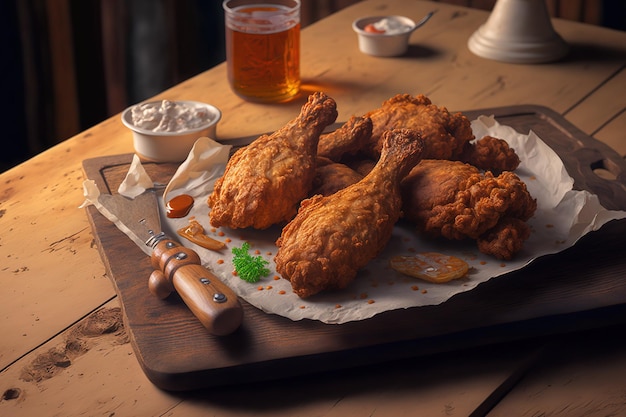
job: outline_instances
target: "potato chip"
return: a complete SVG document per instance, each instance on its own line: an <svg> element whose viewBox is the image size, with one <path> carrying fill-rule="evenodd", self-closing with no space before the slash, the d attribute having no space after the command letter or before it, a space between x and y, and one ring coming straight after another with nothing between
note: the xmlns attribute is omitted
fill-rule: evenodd
<svg viewBox="0 0 626 417"><path fill-rule="evenodd" d="M443 283L465 276L469 269L469 265L461 259L454 256L431 252L420 253L410 256L395 256L391 258L390 264L393 269L401 273L435 283Z"/></svg>

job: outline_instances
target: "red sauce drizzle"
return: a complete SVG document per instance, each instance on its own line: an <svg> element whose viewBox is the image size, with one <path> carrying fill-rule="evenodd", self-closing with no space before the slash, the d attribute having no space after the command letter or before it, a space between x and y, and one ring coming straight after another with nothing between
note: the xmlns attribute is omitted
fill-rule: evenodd
<svg viewBox="0 0 626 417"><path fill-rule="evenodd" d="M171 199L167 204L166 209L166 213L167 217L172 218L181 218L187 215L193 206L195 200L190 195L182 194Z"/></svg>

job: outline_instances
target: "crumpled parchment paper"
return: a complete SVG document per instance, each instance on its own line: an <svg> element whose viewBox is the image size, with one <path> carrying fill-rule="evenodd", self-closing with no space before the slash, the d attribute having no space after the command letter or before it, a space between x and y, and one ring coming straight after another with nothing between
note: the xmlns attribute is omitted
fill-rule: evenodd
<svg viewBox="0 0 626 417"><path fill-rule="evenodd" d="M541 256L559 252L573 245L584 235L598 229L611 220L626 218L626 211L610 211L602 207L596 195L572 189L573 181L557 154L534 133L524 135L507 126L501 125L492 117L482 116L471 123L476 138L488 135L504 139L515 149L522 162L516 173L527 185L529 192L538 200L538 207L534 217L528 221L532 229L531 236L513 260L504 262L480 253L473 242L433 241L417 235L410 224L400 221L394 229L392 238L382 254L367 265L349 287L341 291L322 293L307 299L301 299L292 292L290 283L276 274L273 258L277 250L275 243L281 231L277 226L264 231L219 229L210 227L206 201L215 181L223 172L230 147L204 138L198 143L172 179L161 202L161 214L166 200L182 192L195 196L195 205L187 218L171 220L162 215L163 230L171 236L177 236L175 231L187 224L190 215L204 226L206 234L227 244L227 248L218 252L209 251L183 239L182 243L198 252L204 265L213 271L243 299L269 314L277 314L294 320L311 319L327 323L339 324L369 318L384 311L439 304L458 293L471 290L481 283L493 278L522 268ZM470 273L464 278L443 284L434 284L400 274L388 266L391 256L428 251L440 252L464 259L470 266ZM252 254L263 256L269 263L270 274L254 285L233 276L232 248L241 246L245 240L250 244ZM132 185L124 184L119 189L133 195L147 180L139 180L135 174L126 177ZM134 163L130 169L141 175L141 170Z"/></svg>

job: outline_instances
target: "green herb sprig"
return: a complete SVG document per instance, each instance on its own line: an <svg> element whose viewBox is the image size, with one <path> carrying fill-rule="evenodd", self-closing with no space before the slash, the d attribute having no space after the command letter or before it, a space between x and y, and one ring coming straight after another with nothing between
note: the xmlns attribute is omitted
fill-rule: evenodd
<svg viewBox="0 0 626 417"><path fill-rule="evenodd" d="M260 256L251 256L248 252L250 248L249 242L244 242L240 248L235 247L231 250L234 256L232 261L238 276L244 280L251 283L255 283L259 281L261 277L267 276L270 272L266 266L270 263Z"/></svg>

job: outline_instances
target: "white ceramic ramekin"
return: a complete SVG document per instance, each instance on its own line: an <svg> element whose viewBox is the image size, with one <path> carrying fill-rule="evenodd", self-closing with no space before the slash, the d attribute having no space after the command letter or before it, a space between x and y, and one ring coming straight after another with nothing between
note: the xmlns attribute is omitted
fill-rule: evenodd
<svg viewBox="0 0 626 417"><path fill-rule="evenodd" d="M131 114L132 110L136 106L130 106L122 112L121 117L123 124L131 130L133 135L133 142L135 151L141 158L152 161L159 162L183 162L187 157L197 139L201 137L209 137L216 140L216 127L221 118L221 111L213 105L195 101L172 101L174 102L205 109L210 116L207 122L195 128L171 132L158 132L141 128L134 125ZM159 102L139 103L139 104L161 103Z"/></svg>
<svg viewBox="0 0 626 417"><path fill-rule="evenodd" d="M357 34L358 38L358 43L360 51L366 54L381 57L390 57L403 55L408 50L409 39L415 25L414 21L407 17L401 16L372 16L358 19L353 22L352 27ZM384 33L372 33L365 30L366 26L380 21L385 18L400 22L407 29L397 33L390 34Z"/></svg>

